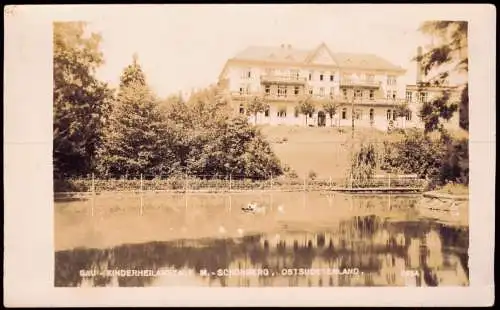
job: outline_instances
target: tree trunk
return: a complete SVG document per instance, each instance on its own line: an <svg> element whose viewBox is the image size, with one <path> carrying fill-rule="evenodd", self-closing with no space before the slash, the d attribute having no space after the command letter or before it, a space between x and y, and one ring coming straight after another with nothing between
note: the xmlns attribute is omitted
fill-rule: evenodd
<svg viewBox="0 0 500 310"><path fill-rule="evenodd" d="M306 126L307 128L307 121L308 117L307 114L305 116Z"/></svg>
<svg viewBox="0 0 500 310"><path fill-rule="evenodd" d="M331 127L333 127L333 115L330 115L331 121Z"/></svg>

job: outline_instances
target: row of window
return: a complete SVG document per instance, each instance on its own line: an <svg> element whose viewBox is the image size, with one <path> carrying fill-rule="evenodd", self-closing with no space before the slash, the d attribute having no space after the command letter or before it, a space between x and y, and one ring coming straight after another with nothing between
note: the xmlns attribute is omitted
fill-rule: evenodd
<svg viewBox="0 0 500 310"><path fill-rule="evenodd" d="M388 109L386 116L387 120L396 120L397 116L396 110ZM288 112L284 109L281 109L276 112L276 116L280 118L286 118ZM354 111L354 115L355 119L362 119L363 111L358 109ZM343 108L341 111L341 119L346 121L347 117L347 108ZM373 122L375 114L374 109L369 109L369 120ZM407 111L405 115L405 120L411 121L412 117L412 111ZM239 114L245 114L245 109L243 105L240 105L239 110ZM264 117L269 117L270 113L269 106L264 112ZM297 118L299 117L299 112L296 108L293 115ZM307 116L312 118L312 112Z"/></svg>
<svg viewBox="0 0 500 310"><path fill-rule="evenodd" d="M422 92L418 93L418 98L419 102L427 102L428 98L428 93L426 92ZM414 101L413 100L413 92L409 91L407 91L406 94L406 100L410 102Z"/></svg>
<svg viewBox="0 0 500 310"><path fill-rule="evenodd" d="M370 90L366 92L361 91L361 90L358 89L353 92L352 93L352 94L355 99L360 98L366 97L367 94L368 96L368 98L372 100L375 98L375 92L374 90ZM344 98L347 99L348 97L348 93L347 89L342 89L342 93Z"/></svg>
<svg viewBox="0 0 500 310"><path fill-rule="evenodd" d="M387 79L387 85L396 85L397 83L396 77L394 76L388 76Z"/></svg>
<svg viewBox="0 0 500 310"><path fill-rule="evenodd" d="M287 86L285 85L278 85L277 88L277 95L280 96L285 96L289 95L289 90ZM293 89L293 94L295 95L299 95L300 91L300 87L298 86L294 86ZM265 88L265 94L269 95L270 93L271 95L271 87L268 85L266 85Z"/></svg>
<svg viewBox="0 0 500 310"><path fill-rule="evenodd" d="M265 94L269 95L270 93L277 94L277 96L300 95L300 86L294 86L293 89L289 89L286 85L278 85L276 89L272 92L272 89L270 85L265 85ZM375 99L375 90L369 90L364 92L358 89L352 93L354 99L368 98L371 100ZM239 92L241 95L250 93L250 86L243 87L243 86L239 88ZM397 93L396 91L387 91L387 99L396 99ZM318 96L325 96L325 88L320 86ZM348 99L348 89L342 89L343 98ZM427 98L427 93L421 93L420 100L423 103ZM411 102L412 100L412 93L407 91L406 95L406 99ZM334 95L334 87L331 87L329 94L330 96ZM313 89L309 87L308 92L309 94L313 95Z"/></svg>
<svg viewBox="0 0 500 310"><path fill-rule="evenodd" d="M328 75L326 75L322 73L319 76L319 81L325 81ZM333 82L334 80L334 75L329 75L329 81ZM308 80L311 81L312 81L313 73L309 73Z"/></svg>
<svg viewBox="0 0 500 310"><path fill-rule="evenodd" d="M336 79L334 74L325 74L324 72L320 72L318 79L320 81L328 81L332 82ZM300 70L289 70L279 75L289 75L290 77L294 77L299 78L300 74ZM248 69L242 71L241 79L248 79L252 78L252 69ZM389 75L387 78L387 85L396 85L397 81L396 76ZM275 75L277 70L267 68L269 69L265 69L265 74L271 76ZM366 81L374 82L375 76L372 74L368 74L370 75L366 75ZM313 81L314 71L310 71L308 75L308 80ZM344 74L343 79L350 80L350 77Z"/></svg>

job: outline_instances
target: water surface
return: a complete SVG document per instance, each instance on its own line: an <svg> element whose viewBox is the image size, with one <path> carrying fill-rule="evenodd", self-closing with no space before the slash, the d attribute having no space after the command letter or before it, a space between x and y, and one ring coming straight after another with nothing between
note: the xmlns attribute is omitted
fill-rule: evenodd
<svg viewBox="0 0 500 310"><path fill-rule="evenodd" d="M468 285L468 228L460 211L435 213L421 204L422 200L419 195L357 195L314 193L257 193L224 195L150 195L141 197L99 197L94 200L56 202L55 209L55 286L237 286L423 286ZM241 208L251 201L256 201L263 212L251 213L242 212Z"/></svg>

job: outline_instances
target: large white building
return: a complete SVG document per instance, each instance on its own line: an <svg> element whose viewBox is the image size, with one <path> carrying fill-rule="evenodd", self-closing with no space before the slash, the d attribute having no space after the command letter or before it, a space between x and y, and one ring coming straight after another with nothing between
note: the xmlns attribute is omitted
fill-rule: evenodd
<svg viewBox="0 0 500 310"><path fill-rule="evenodd" d="M335 53L324 43L311 50L296 49L290 45L283 44L277 47L263 47L253 46L247 48L227 61L220 75L218 84L223 95L230 101L235 113L246 114L251 122L255 121L259 124L273 124L306 125L306 121L309 126L351 126L353 115L355 126L372 127L385 130L391 123L399 127L421 127L422 123L418 115L420 100L407 100L407 91L413 91L405 86L402 77L407 71L376 55L371 54ZM267 107L264 112L259 112L256 117L247 110L248 103L256 98L264 101ZM306 117L298 108L299 101L309 97L316 110ZM336 114L331 119L323 104L329 101L338 105ZM410 110L401 118L396 112L399 106L407 103Z"/></svg>

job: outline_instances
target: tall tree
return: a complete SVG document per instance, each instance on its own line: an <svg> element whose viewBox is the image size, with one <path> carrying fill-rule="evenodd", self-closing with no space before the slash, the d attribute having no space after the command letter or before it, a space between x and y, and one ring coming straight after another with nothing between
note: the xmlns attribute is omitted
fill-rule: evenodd
<svg viewBox="0 0 500 310"><path fill-rule="evenodd" d="M202 90L194 92L185 105L172 98L173 102L165 105L171 107L165 109L167 119L175 120L175 128L181 128L176 136L174 148L177 155L177 162L172 166L180 172L185 172L202 177L223 176L233 175L234 178L243 177L257 177L266 178L269 174L276 175L282 173L279 161L272 151L269 145L255 127L251 126L245 116L234 117L229 101L218 93L217 89L212 86ZM183 110L182 116L177 112Z"/></svg>
<svg viewBox="0 0 500 310"><path fill-rule="evenodd" d="M429 51L422 55L416 57L416 60L420 62L425 75L429 77L426 83L421 86L436 85L443 85L450 75L461 74L467 74L468 70L468 56L467 51L468 45L467 41L468 37L468 23L465 21L430 21L422 24L420 29L423 33L431 36L435 40L435 44ZM461 93L458 99L458 105L455 101L454 97L447 91L433 101L424 104L421 111L421 115L425 123L426 132L442 129L441 119L446 120L450 119L460 105L460 126L468 131L468 81L460 85Z"/></svg>
<svg viewBox="0 0 500 310"><path fill-rule="evenodd" d="M310 96L304 96L299 100L298 107L300 113L305 115L305 119L306 125L307 127L307 123L308 115L312 114L315 110L315 106L314 106L312 97Z"/></svg>
<svg viewBox="0 0 500 310"><path fill-rule="evenodd" d="M331 121L331 125L333 128L333 117L336 115L339 104L338 102L337 102L333 99L329 99L325 101L324 101L322 105L323 109L329 114Z"/></svg>
<svg viewBox="0 0 500 310"><path fill-rule="evenodd" d="M142 69L138 62L138 54L134 52L133 58L133 62L125 68L120 78L120 88L123 88L132 84L137 84L145 86L146 84L146 79Z"/></svg>
<svg viewBox="0 0 500 310"><path fill-rule="evenodd" d="M139 65L135 60L133 65L125 68L121 77L124 82L120 88L106 127L103 133L103 141L102 146L99 150L99 172L104 175L117 176L128 174L138 175L142 173L154 175L168 173L170 165L176 157L170 146L174 143L170 128L160 111L158 101L152 91L144 84L145 78Z"/></svg>
<svg viewBox="0 0 500 310"><path fill-rule="evenodd" d="M95 71L103 62L103 57L99 49L101 38L99 34L94 33L85 35L85 22L54 22L53 27L53 147L54 172L55 176L62 175L81 176L89 173L93 170L95 153L100 143L101 132L110 108L110 104L113 94L106 84L98 81L95 75Z"/></svg>
<svg viewBox="0 0 500 310"><path fill-rule="evenodd" d="M254 115L254 123L256 126L257 122L257 114L260 113L264 112L267 106L263 98L258 96L253 96L250 100L247 105L247 110Z"/></svg>

